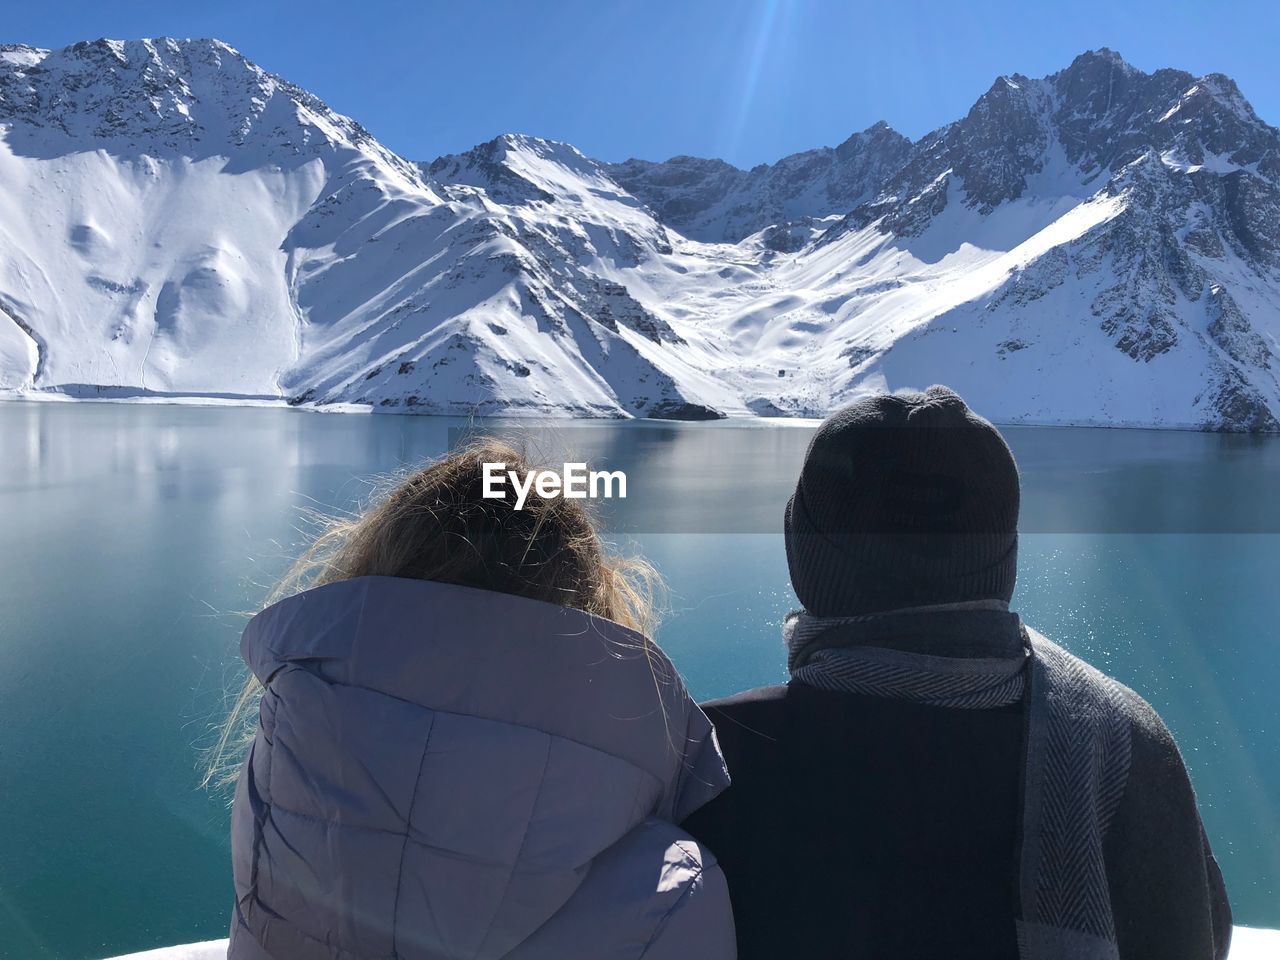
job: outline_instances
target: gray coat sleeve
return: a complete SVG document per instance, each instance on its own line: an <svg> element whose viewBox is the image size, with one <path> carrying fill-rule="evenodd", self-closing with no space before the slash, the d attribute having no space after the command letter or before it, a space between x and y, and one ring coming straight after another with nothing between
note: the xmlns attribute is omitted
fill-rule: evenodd
<svg viewBox="0 0 1280 960"><path fill-rule="evenodd" d="M1231 912L1222 876L1204 831L1191 782L1173 737L1153 709L1135 696L1132 764L1126 790L1107 835L1104 846L1119 951L1122 960L1224 960L1230 947Z"/></svg>
<svg viewBox="0 0 1280 960"><path fill-rule="evenodd" d="M688 884L682 895L666 916L641 956L646 960L736 960L736 942L727 884L722 869L709 852L701 848L703 867L699 875Z"/></svg>

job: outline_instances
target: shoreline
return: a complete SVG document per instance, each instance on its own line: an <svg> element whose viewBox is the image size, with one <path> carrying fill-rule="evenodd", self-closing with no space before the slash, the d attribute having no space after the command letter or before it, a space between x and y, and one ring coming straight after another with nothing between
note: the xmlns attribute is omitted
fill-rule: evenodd
<svg viewBox="0 0 1280 960"><path fill-rule="evenodd" d="M570 411L512 409L489 413L460 410L456 412L411 412L402 408L381 409L371 404L343 403L322 404L308 403L291 403L287 399L228 394L141 394L129 396L104 396L78 397L51 390L32 391L0 391L0 403L67 403L224 408L288 409L306 413L393 416L416 418L467 418L479 420L525 420L532 421L654 425L715 425L734 428L758 426L817 427L823 418L800 416L729 415L713 419L590 416ZM1028 419L1015 420L992 419L991 423L1001 428L1050 428L1118 430L1212 434L1269 438L1280 438L1280 432L1223 430L1187 423L1155 424L1132 421L1071 420L1065 421Z"/></svg>

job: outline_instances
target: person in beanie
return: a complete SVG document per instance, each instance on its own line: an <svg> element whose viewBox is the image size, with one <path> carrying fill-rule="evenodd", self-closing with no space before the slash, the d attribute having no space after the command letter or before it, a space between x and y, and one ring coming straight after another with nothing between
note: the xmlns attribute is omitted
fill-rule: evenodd
<svg viewBox="0 0 1280 960"><path fill-rule="evenodd" d="M1231 919L1223 881L1204 833L1187 772L1168 729L1143 699L1026 626L1009 608L1016 577L1019 480L1015 461L1001 435L945 386L918 393L873 396L825 420L812 440L784 521L791 582L804 608L785 622L791 682L706 704L734 782L684 822L685 829L716 852L729 882L741 958L1120 960L1218 960L1228 953Z"/></svg>

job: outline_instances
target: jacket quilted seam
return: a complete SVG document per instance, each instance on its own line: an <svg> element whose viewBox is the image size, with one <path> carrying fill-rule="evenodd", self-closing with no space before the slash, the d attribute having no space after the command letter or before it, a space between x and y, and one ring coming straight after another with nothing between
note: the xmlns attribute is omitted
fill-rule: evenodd
<svg viewBox="0 0 1280 960"><path fill-rule="evenodd" d="M410 840L410 825L425 766L425 761L435 729L434 717L422 747L417 774L406 812L405 826L395 889L392 904L392 921L391 926L392 958L399 958L396 940L398 932L398 910L402 891L404 872L404 863ZM434 925L434 915L432 921Z"/></svg>
<svg viewBox="0 0 1280 960"><path fill-rule="evenodd" d="M502 895L494 912L495 918L505 904L509 889L529 837L535 811L544 791L553 743L552 735L543 734L547 737L547 742L542 771L539 777L538 787L525 824L525 828L517 854L510 867ZM491 918L484 937L480 941L476 953L472 956L477 956L492 932L493 918Z"/></svg>

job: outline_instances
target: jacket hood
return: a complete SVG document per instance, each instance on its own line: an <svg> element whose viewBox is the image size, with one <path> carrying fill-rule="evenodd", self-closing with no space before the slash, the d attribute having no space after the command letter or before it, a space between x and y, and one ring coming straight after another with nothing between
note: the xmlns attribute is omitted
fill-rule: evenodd
<svg viewBox="0 0 1280 960"><path fill-rule="evenodd" d="M349 826L404 832L410 857L422 856L420 867L401 860L394 898L402 916L431 916L436 929L414 932L414 938L471 956L501 956L553 915L577 889L595 858L650 817L677 823L723 790L730 782L710 722L690 697L672 664L653 643L617 623L576 610L504 594L430 581L369 577L327 584L276 603L253 618L242 636L241 655L269 692L264 698L262 725L271 757L268 785L257 783L251 758L248 794L267 806L332 824L325 836L311 838L319 863L307 863L304 872L313 877L340 869L332 851L364 840ZM329 920L312 919L313 937L327 935ZM311 911L308 899L299 897L300 911Z"/></svg>

